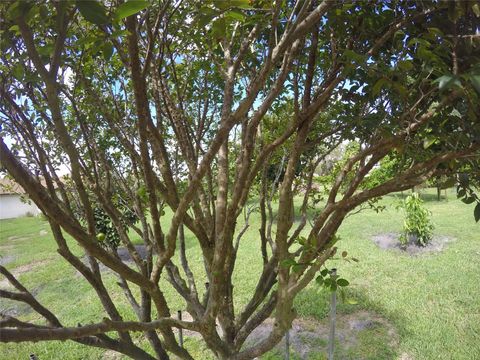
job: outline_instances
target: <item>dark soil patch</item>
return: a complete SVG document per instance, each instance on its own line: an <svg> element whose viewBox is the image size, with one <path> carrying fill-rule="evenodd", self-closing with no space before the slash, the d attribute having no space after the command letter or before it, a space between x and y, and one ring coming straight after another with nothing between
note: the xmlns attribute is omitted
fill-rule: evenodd
<svg viewBox="0 0 480 360"><path fill-rule="evenodd" d="M336 342L335 346L340 354L343 354L356 349L361 340L362 334L369 333L383 333L382 342L391 349L398 347L398 335L394 327L386 320L380 316L371 312L361 310L357 312L345 315L337 314L335 337ZM315 319L295 319L289 332L290 346L290 352L295 359L304 359L317 358L319 353L326 355L330 328L329 325L329 319L326 318L320 321ZM253 346L266 339L272 331L274 320L270 318L266 320L251 333L247 339L244 346L249 347ZM282 358L285 352L285 337L272 351L276 353ZM201 337L198 333L186 330L183 330L184 337ZM183 320L192 322L192 318L188 312L183 312ZM221 333L220 326L216 329Z"/></svg>
<svg viewBox="0 0 480 360"><path fill-rule="evenodd" d="M15 256L11 255L0 255L0 265L4 266L5 265L9 263L14 261L15 260Z"/></svg>
<svg viewBox="0 0 480 360"><path fill-rule="evenodd" d="M378 329L383 329L387 335L384 340L392 349L398 345L398 336L393 326L380 316L366 311L360 311L346 315L337 315L335 335L336 339L336 347L341 348L341 352L345 352L356 347L359 341L359 336L362 332L374 331ZM328 345L329 331L330 331L328 318L321 321L310 319L295 319L289 332L290 345L291 353L296 354L296 358L305 359L309 359L315 354L322 353L326 353ZM246 342L247 346L251 346L256 344L268 337L272 329L273 323L273 319L268 319L250 334ZM283 340L272 350L280 354L284 354L285 350L285 339L281 339Z"/></svg>
<svg viewBox="0 0 480 360"><path fill-rule="evenodd" d="M33 310L28 304L3 298L0 298L0 312L7 315L16 317L27 314L33 312ZM12 275L16 278L23 274L31 271L35 271L35 269L48 263L48 260L42 260L19 266L15 268L9 270ZM6 290L14 292L18 292L18 290L14 288L6 278L2 275L0 279L0 289ZM43 287L42 284L38 286L29 290L34 297L40 292Z"/></svg>
<svg viewBox="0 0 480 360"><path fill-rule="evenodd" d="M430 243L425 246L419 246L413 243L410 243L404 246L399 242L400 234L396 233L386 233L374 236L372 239L379 248L386 250L391 249L395 249L400 250L407 253L412 256L424 254L429 253L434 253L442 251L446 246L450 242L454 239L446 236L434 236Z"/></svg>
<svg viewBox="0 0 480 360"><path fill-rule="evenodd" d="M0 302L0 313L1 313L7 316L17 317L21 315L25 315L30 313L33 312L32 308L27 304L22 302L18 302L10 300L1 299Z"/></svg>
<svg viewBox="0 0 480 360"><path fill-rule="evenodd" d="M17 301L12 300L4 298L0 298L0 313L15 317L28 314L35 312L29 305L23 302ZM29 288L30 293L35 297L40 293L44 286L43 285L30 289ZM14 292L18 292L18 290L12 287L7 290Z"/></svg>
<svg viewBox="0 0 480 360"><path fill-rule="evenodd" d="M120 247L117 249L117 253L122 262L131 263L133 263L133 260L130 255L126 247ZM141 259L146 259L147 253L146 246L144 245L135 245L135 248L137 252ZM101 271L110 271L110 269L103 264L104 263L99 262L99 267ZM81 260L86 266L90 267L86 256L84 256ZM76 276L81 277L82 277L81 273L77 271L76 272Z"/></svg>
<svg viewBox="0 0 480 360"><path fill-rule="evenodd" d="M17 301L12 300L4 298L0 298L0 313L9 316L16 317L34 312L34 310L27 304L23 302ZM42 290L43 286L39 286L29 291L35 297ZM0 287L5 288L10 291L15 292L19 292L12 286L5 286L5 284L0 284Z"/></svg>
<svg viewBox="0 0 480 360"><path fill-rule="evenodd" d="M127 249L123 247L117 249L117 252L121 260L125 262L126 261L133 261ZM144 245L136 245L135 248L137 252L141 259L146 259L147 253L146 246Z"/></svg>

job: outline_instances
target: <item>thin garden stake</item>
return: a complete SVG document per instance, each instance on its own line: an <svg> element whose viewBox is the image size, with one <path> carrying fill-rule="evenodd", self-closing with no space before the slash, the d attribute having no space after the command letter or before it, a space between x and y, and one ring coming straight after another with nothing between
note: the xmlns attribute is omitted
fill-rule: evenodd
<svg viewBox="0 0 480 360"><path fill-rule="evenodd" d="M180 347L184 348L183 347L183 329L181 328L179 328L179 343ZM178 310L178 318L181 322L182 318L182 311L180 310Z"/></svg>
<svg viewBox="0 0 480 360"><path fill-rule="evenodd" d="M287 330L285 336L285 360L289 360L290 358L290 354L289 347L290 345L289 330Z"/></svg>
<svg viewBox="0 0 480 360"><path fill-rule="evenodd" d="M328 354L328 360L333 360L334 358L334 349L335 333L336 311L336 291L335 289L332 293L331 301L330 318L330 331L329 335ZM336 280L337 275L336 270L334 267L331 271L331 276L333 280Z"/></svg>

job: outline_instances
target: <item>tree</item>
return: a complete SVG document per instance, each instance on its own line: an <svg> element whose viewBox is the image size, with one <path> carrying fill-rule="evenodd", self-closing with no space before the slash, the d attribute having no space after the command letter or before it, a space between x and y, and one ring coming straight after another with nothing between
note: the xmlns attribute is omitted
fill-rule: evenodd
<svg viewBox="0 0 480 360"><path fill-rule="evenodd" d="M0 290L0 296L28 303L47 323L30 324L4 315L0 341L73 340L86 345L111 349L137 359L167 359L171 353L188 360L193 357L175 341L174 327L198 332L216 357L223 359L250 359L263 354L279 342L295 317L293 301L335 253L335 233L352 210L383 195L412 187L435 175L454 173L468 163L478 164L480 144L479 108L480 78L478 37L474 35L480 9L475 2L375 2L237 0L164 2L127 1L2 2L1 129L0 151L2 166L24 188L49 221L60 255L81 273L99 296L106 318L90 325L63 324L3 266L0 271L15 287L17 292ZM263 268L250 300L239 309L234 306L234 275L237 253L252 210L251 204L257 204L261 220L258 239ZM313 186L315 168L331 152L347 140L359 143L330 184L325 201L321 203ZM102 279L99 262L114 271L138 321L124 321ZM209 286L202 298L197 275L192 272L184 245L187 228L201 249ZM193 320L175 320L158 281L164 277L186 303ZM99 217L131 255L136 267L128 267L117 255L115 241L107 245L98 237ZM386 157L400 158L398 170L366 187L368 173ZM270 335L254 346L243 346L250 332L272 315L275 325ZM87 265L72 253L64 234L71 236L86 252ZM132 340L131 331L143 331L154 352L150 354ZM132 242L132 233L139 235L147 249L146 259L141 258ZM160 222L167 208L172 214L167 228ZM299 212L293 207L295 195L302 199ZM62 169L68 168L68 180L62 179ZM301 222L292 221L299 214Z"/></svg>

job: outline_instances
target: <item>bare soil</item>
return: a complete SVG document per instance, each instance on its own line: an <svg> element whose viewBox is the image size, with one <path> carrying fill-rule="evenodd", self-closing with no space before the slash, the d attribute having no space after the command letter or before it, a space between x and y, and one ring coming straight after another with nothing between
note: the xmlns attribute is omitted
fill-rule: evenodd
<svg viewBox="0 0 480 360"><path fill-rule="evenodd" d="M398 344L398 336L396 330L388 321L376 314L362 310L348 315L337 315L335 334L338 345L345 349L353 347L358 343L358 334L362 331L382 327L386 328L390 341L390 346L395 348ZM311 354L321 352L327 350L329 334L329 323L328 318L321 321L310 319L295 319L289 332L290 348L300 359L309 359ZM273 323L273 319L268 319L251 333L246 342L248 346L254 345L265 339L272 330ZM278 352L283 354L285 350L285 339L283 339L275 348Z"/></svg>
<svg viewBox="0 0 480 360"><path fill-rule="evenodd" d="M434 236L430 243L425 246L419 246L413 243L410 243L404 246L399 242L400 234L396 233L385 233L381 234L375 235L372 239L377 246L382 249L387 250L392 249L396 249L406 253L412 256L414 256L431 253L436 253L442 251L446 247L448 243L453 241L453 238L441 235Z"/></svg>
<svg viewBox="0 0 480 360"><path fill-rule="evenodd" d="M4 266L5 265L9 263L14 261L15 257L12 255L6 255L0 254L0 265ZM2 252L4 249L4 247L2 247Z"/></svg>
<svg viewBox="0 0 480 360"><path fill-rule="evenodd" d="M393 348L398 346L399 339L396 330L387 320L376 314L362 310L351 314L343 315L337 314L335 336L337 342L335 346L340 346L344 349L348 349L354 347L358 342L358 335L364 330L369 330L381 328L385 329L390 340L388 345ZM298 359L308 359L314 354L327 351L330 327L328 318L321 321L314 319L297 319L293 321L292 327L289 332L290 346L291 353L295 353ZM253 346L267 338L272 330L274 320L270 318L265 321L250 334L246 341L245 346ZM273 349L280 354L284 354L285 344L285 339L281 339L283 340ZM184 338L189 337L199 337L199 333L183 330ZM182 312L182 318L186 321L192 321L192 317L186 312Z"/></svg>
<svg viewBox="0 0 480 360"><path fill-rule="evenodd" d="M120 247L117 249L117 253L121 260L125 263L133 263L133 260L130 255L128 251L125 247ZM146 259L147 252L146 250L146 246L144 245L135 245L135 248L137 252L141 259ZM103 264L103 263L99 262L99 267L101 271L112 271L107 267ZM89 267L88 261L86 256L85 256L81 259L84 264L88 265ZM81 277L83 276L79 271L75 271L75 273L77 277Z"/></svg>
<svg viewBox="0 0 480 360"><path fill-rule="evenodd" d="M122 261L133 261L128 251L125 247L121 247L117 249L117 252ZM146 247L145 245L135 245L135 248L137 252L141 259L146 259L147 254Z"/></svg>
<svg viewBox="0 0 480 360"><path fill-rule="evenodd" d="M30 237L26 236L11 236L7 238L8 242L8 243L5 244L0 246L0 265L4 266L14 261L15 260L15 256L7 253L12 251L15 247L12 243L30 239Z"/></svg>
<svg viewBox="0 0 480 360"><path fill-rule="evenodd" d="M6 300L0 299L0 313L12 316L16 316L28 313L33 310L27 304L20 302ZM17 267L13 269L8 269L12 275L16 278L22 274L29 272L34 269L47 263L48 263L48 260L42 260ZM2 274L0 282L0 289L12 291L17 291L10 283ZM41 287L41 286L28 290L35 296L40 291Z"/></svg>

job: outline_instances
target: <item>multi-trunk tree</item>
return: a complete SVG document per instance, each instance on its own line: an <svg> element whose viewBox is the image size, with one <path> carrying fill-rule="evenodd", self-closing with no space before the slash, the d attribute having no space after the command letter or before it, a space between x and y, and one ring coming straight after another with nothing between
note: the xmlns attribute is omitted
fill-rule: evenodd
<svg viewBox="0 0 480 360"><path fill-rule="evenodd" d="M31 324L5 315L0 322L0 341L73 340L83 344L117 351L137 359L193 358L178 343L172 330L179 327L198 333L215 356L221 359L251 359L264 353L279 342L295 317L293 302L335 252L335 234L348 214L386 194L411 188L434 176L449 175L465 169L478 178L480 139L480 82L478 24L480 9L477 2L387 1L383 2L316 0L280 1L254 0L206 1L18 1L1 3L0 104L1 131L0 150L2 166L26 191L48 219L60 255L80 272L96 293L105 311L90 326L64 323L33 295L3 266L0 271L17 290L0 290L0 296L25 302L45 319ZM234 305L236 258L245 231L255 232L263 268L249 300L240 307ZM112 270L139 321L124 321L102 278L100 263ZM187 231L200 249L209 286L207 291L190 266L184 241ZM329 183L315 184L318 165L339 147L348 149ZM191 320L176 320L158 280L165 278L187 305ZM275 318L271 334L253 346L245 342L249 334L268 317ZM368 175L384 159L395 160L395 170L369 180ZM151 353L132 340L132 331L142 331L152 347ZM72 254L66 233L84 249L87 261ZM119 245L127 249L135 265L124 264L115 250ZM143 259L132 242L132 235L139 236L147 249ZM259 229L248 228L251 215L260 217ZM480 202L467 183L465 192L473 201Z"/></svg>

